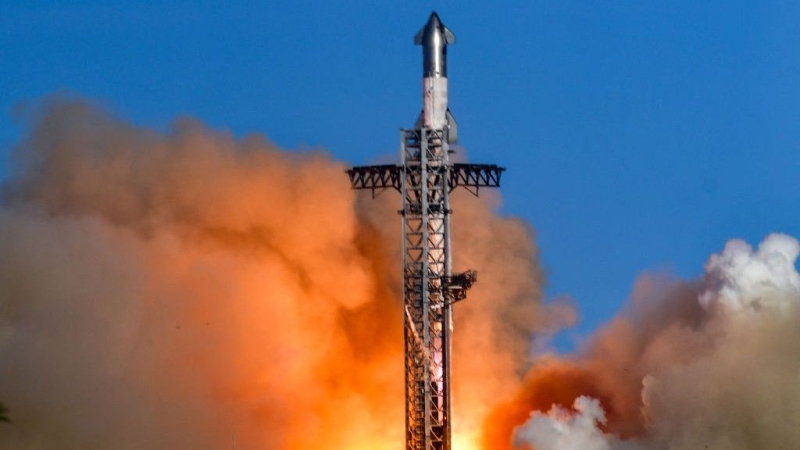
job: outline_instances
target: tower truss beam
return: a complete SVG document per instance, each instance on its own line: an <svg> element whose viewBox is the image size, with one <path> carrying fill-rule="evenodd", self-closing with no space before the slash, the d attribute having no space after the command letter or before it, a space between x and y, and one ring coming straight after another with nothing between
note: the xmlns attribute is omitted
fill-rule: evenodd
<svg viewBox="0 0 800 450"><path fill-rule="evenodd" d="M451 424L452 426L450 387L451 340L453 304L466 298L467 291L477 279L477 273L471 270L453 275L450 239L450 193L460 186L477 196L480 188L498 188L504 168L488 164L450 164L450 144L457 140L457 124L448 107L446 59L446 47L455 42L455 35L441 23L435 11L415 38L415 43L423 46L423 109L414 129L401 130L401 165L375 165L354 167L347 170L353 190L371 190L373 197L388 189L394 189L402 195L403 261L403 288L405 399L405 430L406 450L451 450Z"/></svg>
<svg viewBox="0 0 800 450"><path fill-rule="evenodd" d="M496 188L500 186L500 180L505 168L492 164L453 164L439 169L445 171L449 181L447 186L451 191L459 187L463 187L477 196L480 188ZM345 171L350 178L352 188L358 190L371 190L374 197L386 189L394 189L401 193L402 187L403 166L388 164L390 165L356 166Z"/></svg>
<svg viewBox="0 0 800 450"><path fill-rule="evenodd" d="M404 292L405 324L406 434L407 450L450 450L450 330L452 303L449 299L448 281L451 277L449 222L449 206L448 150L446 131L424 128L402 131L403 174L401 192L403 198L404 260Z"/></svg>
<svg viewBox="0 0 800 450"><path fill-rule="evenodd" d="M391 164L388 165L359 166L346 170L346 172L350 178L352 188L359 190L371 190L373 197L384 190L392 188L400 192L402 184L401 178L404 167Z"/></svg>
<svg viewBox="0 0 800 450"><path fill-rule="evenodd" d="M491 164L449 164L448 129L417 128L410 130L401 130L401 144L402 166L392 164L354 167L346 170L354 190L370 190L373 197L388 189L394 189L402 194L403 240L406 404L406 450L450 450L450 363L452 304L466 298L467 291L478 278L475 270L452 275L450 251L449 193L460 186L477 196L481 188L498 188L504 168Z"/></svg>

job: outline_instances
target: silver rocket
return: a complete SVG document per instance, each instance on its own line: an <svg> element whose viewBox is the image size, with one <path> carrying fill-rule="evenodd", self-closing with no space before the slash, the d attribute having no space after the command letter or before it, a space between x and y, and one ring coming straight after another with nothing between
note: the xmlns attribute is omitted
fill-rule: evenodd
<svg viewBox="0 0 800 450"><path fill-rule="evenodd" d="M452 143L457 141L457 124L448 108L447 53L447 45L455 43L455 36L442 22L434 11L425 26L415 35L414 43L423 47L423 110L414 128L448 129L448 141Z"/></svg>
<svg viewBox="0 0 800 450"><path fill-rule="evenodd" d="M452 449L451 366L453 304L466 298L466 292L476 280L476 272L453 273L450 231L450 192L457 187L464 187L476 196L481 188L498 187L503 168L490 164L450 163L451 143L457 139L456 123L448 109L447 46L455 42L455 37L434 12L413 40L423 48L423 109L413 130L401 129L401 165L389 164L355 167L347 170L353 189L371 190L373 195L388 188L395 188L402 196L403 248L403 276L405 396L405 450L448 450Z"/></svg>

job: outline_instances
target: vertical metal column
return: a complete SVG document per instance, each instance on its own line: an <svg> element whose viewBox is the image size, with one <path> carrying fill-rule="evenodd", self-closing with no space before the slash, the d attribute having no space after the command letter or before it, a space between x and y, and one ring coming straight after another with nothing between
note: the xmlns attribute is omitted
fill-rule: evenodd
<svg viewBox="0 0 800 450"><path fill-rule="evenodd" d="M347 170L353 189L371 191L373 197L388 189L395 189L402 194L404 293L403 297L404 319L405 370L406 450L451 450L450 358L451 348L452 304L466 298L467 291L478 278L475 271L452 274L450 243L450 225L449 192L460 186L477 196L481 188L499 187L503 168L493 164L449 164L449 143L454 142L457 134L457 125L448 108L446 57L446 47L455 42L455 35L441 23L435 11L415 38L415 43L423 46L423 108L414 130L401 130L401 165L388 164L353 167Z"/></svg>
<svg viewBox="0 0 800 450"><path fill-rule="evenodd" d="M347 170L353 189L372 191L373 196L386 189L395 189L402 194L403 240L404 311L406 450L451 450L450 372L452 304L466 298L467 292L478 276L474 270L453 274L451 257L449 191L461 186L477 196L480 188L499 187L501 175L504 169L495 165L465 164L449 164L448 130L424 128L401 131L401 151L402 165L385 165L353 167Z"/></svg>
<svg viewBox="0 0 800 450"><path fill-rule="evenodd" d="M404 244L404 284L405 338L406 418L407 450L450 450L450 382L449 377L451 304L446 294L446 286L451 274L449 244L448 195L450 190L449 181L448 147L445 130L423 128L402 131L403 175L402 179Z"/></svg>

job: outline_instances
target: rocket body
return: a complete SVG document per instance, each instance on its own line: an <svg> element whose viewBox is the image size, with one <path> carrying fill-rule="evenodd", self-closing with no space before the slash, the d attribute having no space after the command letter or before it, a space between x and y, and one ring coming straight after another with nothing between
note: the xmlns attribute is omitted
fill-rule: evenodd
<svg viewBox="0 0 800 450"><path fill-rule="evenodd" d="M447 78L435 77L425 77L423 80L423 116L422 126L434 129L442 129L447 125L446 114L448 109L447 86Z"/></svg>
<svg viewBox="0 0 800 450"><path fill-rule="evenodd" d="M441 21L434 11L424 27L415 35L415 44L423 47L423 77L422 81L423 95L423 110L416 124L416 128L448 129L449 141L454 143L457 138L457 126L448 108L447 49L447 45L455 43L455 36Z"/></svg>

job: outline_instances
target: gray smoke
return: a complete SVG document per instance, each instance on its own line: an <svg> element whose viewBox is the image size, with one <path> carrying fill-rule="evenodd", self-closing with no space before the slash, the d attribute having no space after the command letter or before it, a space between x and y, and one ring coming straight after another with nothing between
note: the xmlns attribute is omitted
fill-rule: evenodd
<svg viewBox="0 0 800 450"><path fill-rule="evenodd" d="M190 120L177 121L165 134L134 126L80 100L49 99L35 111L25 137L16 148L12 179L5 186L0 212L0 400L9 408L13 424L0 424L0 448L12 450L97 450L254 449L401 449L403 444L403 347L398 197L387 194L374 201L351 191L343 166L322 152L285 152L258 135L238 139ZM496 216L490 201L454 195L455 270L480 269L480 281L457 309L454 377L459 380L453 401L459 412L453 419L457 442L469 443L492 402L513 383L525 357L529 335L551 322L538 308L542 279L530 228L517 220Z"/></svg>
<svg viewBox="0 0 800 450"><path fill-rule="evenodd" d="M720 450L751 450L794 449L800 441L800 278L794 266L800 250L797 239L776 233L767 237L756 250L741 240L731 240L722 252L709 258L701 288L693 296L700 308L676 321L674 315L661 314L673 304L678 306L686 300L686 290L675 290L651 289L658 284L646 280L634 300L637 313L621 317L598 335L578 363L590 368L607 396L605 406L593 399L580 397L569 412L558 406L548 412L534 412L529 420L516 431L516 443L533 445L536 450L600 449L681 450L711 449ZM635 414L620 414L620 406L632 393L639 396L639 411ZM606 424L604 408L617 411L617 424ZM642 428L621 438L618 433L637 428L625 422L639 422Z"/></svg>

